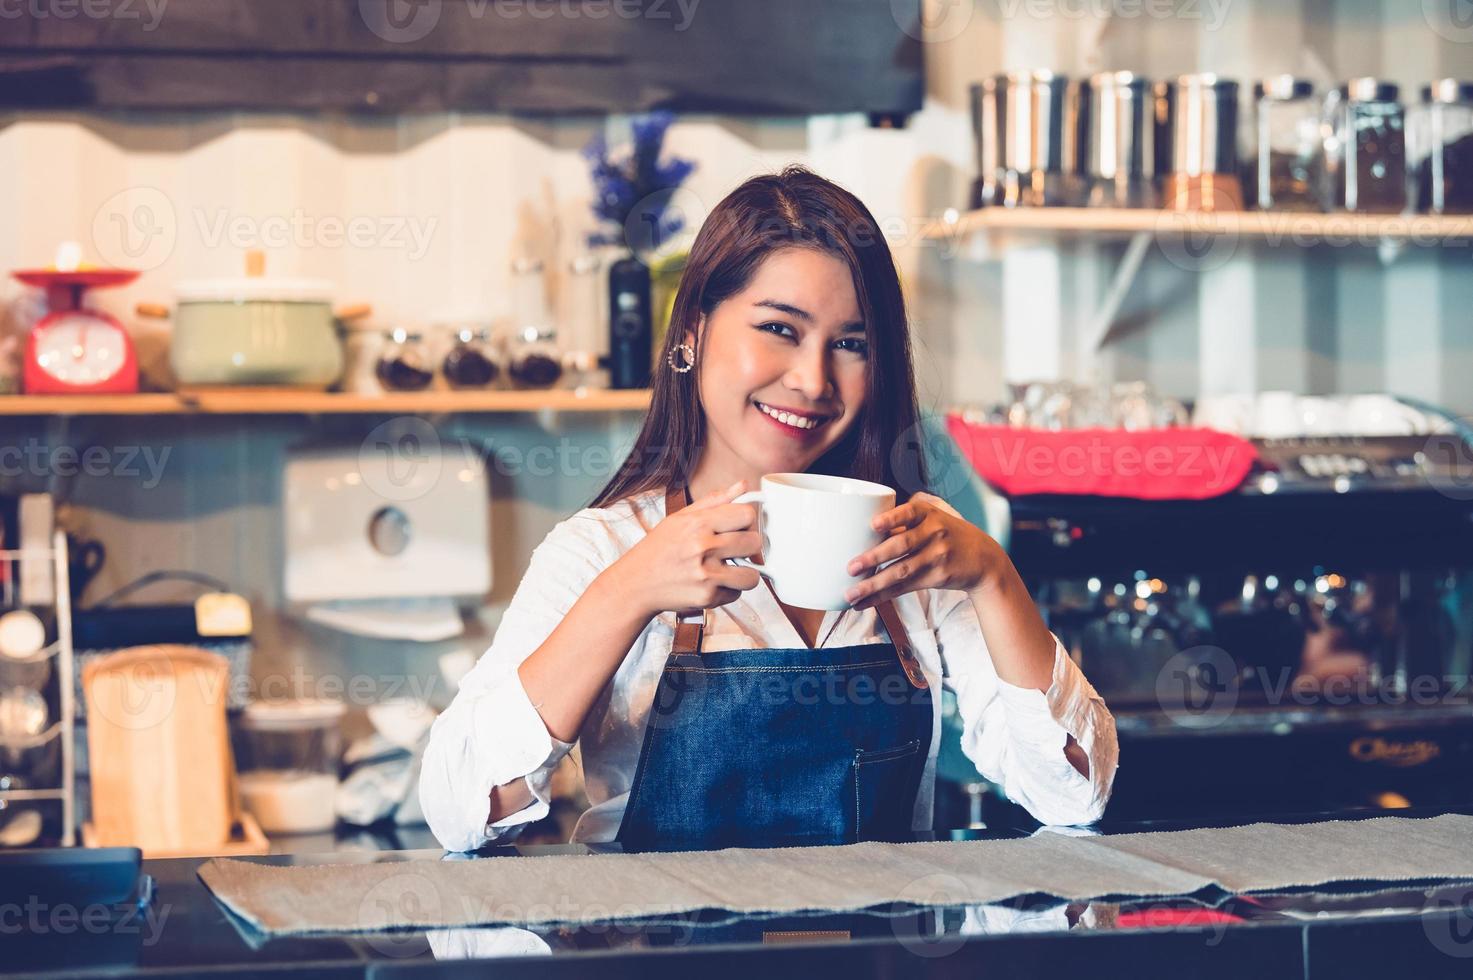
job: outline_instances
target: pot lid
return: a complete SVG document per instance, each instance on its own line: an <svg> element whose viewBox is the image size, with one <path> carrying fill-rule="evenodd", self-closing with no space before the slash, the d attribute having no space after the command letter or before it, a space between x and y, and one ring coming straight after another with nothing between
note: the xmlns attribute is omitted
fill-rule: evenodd
<svg viewBox="0 0 1473 980"><path fill-rule="evenodd" d="M300 303L332 303L333 283L326 280L306 279L246 278L185 281L176 286L176 297L179 303L200 302L277 302Z"/></svg>

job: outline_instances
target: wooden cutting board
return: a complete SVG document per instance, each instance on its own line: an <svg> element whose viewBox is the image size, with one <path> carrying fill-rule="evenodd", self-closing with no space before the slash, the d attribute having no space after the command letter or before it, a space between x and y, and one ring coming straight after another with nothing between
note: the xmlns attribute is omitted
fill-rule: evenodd
<svg viewBox="0 0 1473 980"><path fill-rule="evenodd" d="M233 765L227 727L228 664L226 658L195 647L164 645L123 650L91 662L83 670L92 807L92 835L99 846L138 846L146 852L209 851L228 842L236 815Z"/></svg>

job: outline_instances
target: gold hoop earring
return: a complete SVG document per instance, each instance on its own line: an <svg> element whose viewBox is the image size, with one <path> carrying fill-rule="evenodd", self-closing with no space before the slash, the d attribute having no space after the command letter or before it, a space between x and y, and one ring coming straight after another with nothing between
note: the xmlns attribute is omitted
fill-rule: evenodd
<svg viewBox="0 0 1473 980"><path fill-rule="evenodd" d="M688 373L695 367L695 351L692 345L683 343L671 349L667 354L667 361L672 371L682 374ZM678 351L682 352L683 359L686 363L682 366L677 366L675 362L675 353Z"/></svg>

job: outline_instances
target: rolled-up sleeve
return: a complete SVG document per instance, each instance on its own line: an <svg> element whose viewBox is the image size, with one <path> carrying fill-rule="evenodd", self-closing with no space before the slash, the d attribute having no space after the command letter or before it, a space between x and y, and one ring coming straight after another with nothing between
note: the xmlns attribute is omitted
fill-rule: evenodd
<svg viewBox="0 0 1473 980"><path fill-rule="evenodd" d="M443 847L451 851L470 851L496 840L509 838L549 813L551 774L573 745L552 737L519 678L517 667L541 645L611 559L606 544L585 530L592 524L576 515L556 526L533 552L527 571L502 618L489 648L464 678L450 706L434 721L418 786L426 822ZM523 778L534 799L530 805L493 823L488 823L492 788Z"/></svg>
<svg viewBox="0 0 1473 980"><path fill-rule="evenodd" d="M998 678L972 601L964 591L937 591L938 603L933 616L948 687L954 690L963 727L962 748L984 777L998 785L1006 795L1044 824L1070 825L1094 822L1103 815L1118 764L1118 746L1114 720L1105 703L1056 639L1051 683L1047 692L1015 686ZM1063 752L1071 735L1089 759L1089 776L1078 773Z"/></svg>

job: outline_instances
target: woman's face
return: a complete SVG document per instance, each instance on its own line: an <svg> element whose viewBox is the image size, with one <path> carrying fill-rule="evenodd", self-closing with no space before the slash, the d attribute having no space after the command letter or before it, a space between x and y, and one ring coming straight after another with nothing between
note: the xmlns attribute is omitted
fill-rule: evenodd
<svg viewBox="0 0 1473 980"><path fill-rule="evenodd" d="M706 319L699 339L688 332L685 340L700 349L700 393L706 413L709 461L721 473L742 476L804 471L844 436L859 415L867 392L868 351L864 327L849 267L841 259L816 250L794 246L772 253L760 264L747 289L723 302ZM786 420L773 415L788 412Z"/></svg>

